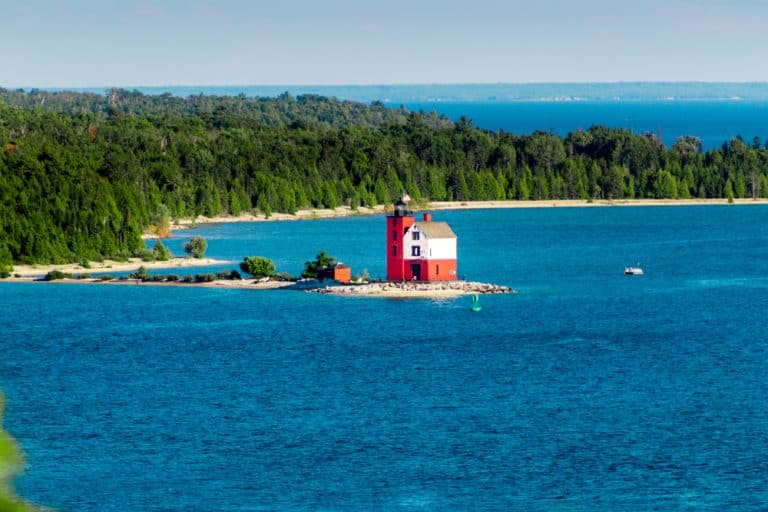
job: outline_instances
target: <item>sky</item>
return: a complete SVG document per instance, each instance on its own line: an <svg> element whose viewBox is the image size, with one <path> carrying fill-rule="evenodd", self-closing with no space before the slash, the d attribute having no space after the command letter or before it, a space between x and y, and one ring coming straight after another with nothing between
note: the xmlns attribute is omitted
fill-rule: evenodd
<svg viewBox="0 0 768 512"><path fill-rule="evenodd" d="M298 85L680 81L710 81L727 82L768 81L764 54L768 44L768 3L763 0L459 0L281 0L66 0L24 0L5 4L0 21L0 46L3 50L0 87L164 86L169 85Z"/></svg>

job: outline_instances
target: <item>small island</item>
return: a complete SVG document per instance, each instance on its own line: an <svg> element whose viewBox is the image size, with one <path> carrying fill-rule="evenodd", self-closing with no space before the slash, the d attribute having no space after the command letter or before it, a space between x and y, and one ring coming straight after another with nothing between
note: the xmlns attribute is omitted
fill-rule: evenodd
<svg viewBox="0 0 768 512"><path fill-rule="evenodd" d="M492 284L460 280L457 276L457 237L446 222L433 222L430 213L425 213L423 220L417 221L412 213L406 209L407 196L396 203L391 214L385 217L388 244L386 248L387 281L372 280L366 270L353 277L351 268L321 250L313 260L306 261L301 275L297 278L286 272L277 272L273 260L262 256L245 256L238 269L184 275L149 273L149 269L170 269L200 265L226 264L230 262L203 258L207 243L202 237L195 236L184 246L190 257L174 259L158 240L150 253L155 256L162 255L160 260L145 261L136 258L123 262L106 261L87 265L49 266L31 266L21 269L9 280L46 283L121 285L176 286L259 290L285 289L313 293L368 297L411 298L443 298L467 295L515 293L510 287ZM119 276L107 274L92 275L85 270L100 272L107 269L126 272Z"/></svg>

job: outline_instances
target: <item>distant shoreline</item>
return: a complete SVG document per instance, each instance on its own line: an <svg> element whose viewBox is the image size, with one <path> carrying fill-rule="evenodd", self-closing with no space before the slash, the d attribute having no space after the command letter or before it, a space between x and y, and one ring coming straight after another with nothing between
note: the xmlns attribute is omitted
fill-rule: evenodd
<svg viewBox="0 0 768 512"><path fill-rule="evenodd" d="M768 198L747 199L735 199L731 204L725 199L653 199L583 200L572 199L542 200L502 200L480 201L439 201L417 204L413 207L413 211L429 211L475 209L545 208L618 207L689 206L768 205ZM180 219L172 226L172 230L189 229L202 225L247 222L265 222L311 220L375 215L387 213L383 205L378 205L372 208L360 207L356 211L347 206L338 207L334 209L302 209L293 214L285 213L273 213L268 217L257 212L241 214L237 216L224 215L211 217L202 216ZM145 238L156 238L152 235L145 235Z"/></svg>
<svg viewBox="0 0 768 512"><path fill-rule="evenodd" d="M294 96L307 95L318 95L365 103L376 101L393 104L429 102L512 102L621 101L764 101L768 99L768 81L738 82L682 81L604 81L600 82L544 82L428 83L400 84L396 83L323 85L319 84L286 84L188 85L180 84L156 85L124 84L77 86L36 86L32 84L6 85L7 88L19 88L30 90L87 92L101 95L112 88L141 92L146 95L158 96L167 93L183 98L196 95L263 97L276 97L286 92Z"/></svg>

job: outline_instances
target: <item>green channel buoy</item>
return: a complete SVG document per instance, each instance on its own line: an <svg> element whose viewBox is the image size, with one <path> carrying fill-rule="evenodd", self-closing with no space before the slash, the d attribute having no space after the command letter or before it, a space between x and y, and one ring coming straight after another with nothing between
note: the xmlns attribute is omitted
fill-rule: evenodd
<svg viewBox="0 0 768 512"><path fill-rule="evenodd" d="M481 311L481 307L479 303L479 295L476 294L472 296L472 300L471 311L474 312L479 312Z"/></svg>

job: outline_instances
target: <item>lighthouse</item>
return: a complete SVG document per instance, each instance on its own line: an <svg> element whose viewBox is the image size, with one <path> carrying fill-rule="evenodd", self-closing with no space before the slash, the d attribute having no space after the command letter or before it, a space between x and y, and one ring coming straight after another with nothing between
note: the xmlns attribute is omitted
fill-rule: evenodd
<svg viewBox="0 0 768 512"><path fill-rule="evenodd" d="M406 279L404 251L404 236L408 229L414 224L415 220L411 212L407 211L405 202L401 199L394 204L394 212L386 217L387 227L386 231L387 241L387 281L401 281Z"/></svg>
<svg viewBox="0 0 768 512"><path fill-rule="evenodd" d="M430 213L425 213L422 221L416 221L412 213L407 210L406 197L395 203L393 213L386 217L387 281L413 280L418 281L445 281L457 279L457 237L446 222L434 222Z"/></svg>

